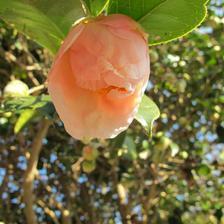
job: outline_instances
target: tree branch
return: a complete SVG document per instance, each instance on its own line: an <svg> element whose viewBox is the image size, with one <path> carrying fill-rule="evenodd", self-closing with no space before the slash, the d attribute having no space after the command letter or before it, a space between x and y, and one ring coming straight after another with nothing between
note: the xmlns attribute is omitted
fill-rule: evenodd
<svg viewBox="0 0 224 224"><path fill-rule="evenodd" d="M28 161L28 166L26 171L24 175L23 190L23 198L25 205L25 206L24 210L26 219L28 224L37 224L36 216L34 211L33 208L34 201L33 188L33 183L35 176L35 172L36 174L38 160L42 145L42 141L45 137L47 134L48 129L50 125L50 121L46 120L43 120L40 126L39 132L37 133L36 137L33 142L30 154L30 157Z"/></svg>
<svg viewBox="0 0 224 224"><path fill-rule="evenodd" d="M52 219L55 224L60 224L58 220L56 215L55 215L54 211L53 211L49 208L47 206L44 201L40 200L39 200L36 202L40 205L38 206L41 206L46 214Z"/></svg>

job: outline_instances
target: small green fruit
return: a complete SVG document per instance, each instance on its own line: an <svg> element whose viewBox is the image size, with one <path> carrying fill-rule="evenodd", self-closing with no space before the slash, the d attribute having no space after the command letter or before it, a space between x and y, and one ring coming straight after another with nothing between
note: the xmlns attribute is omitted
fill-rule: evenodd
<svg viewBox="0 0 224 224"><path fill-rule="evenodd" d="M174 84L175 83L177 79L175 74L171 73L167 73L164 78L165 78L166 81L172 84Z"/></svg>
<svg viewBox="0 0 224 224"><path fill-rule="evenodd" d="M89 161L85 160L87 161L83 161L82 166L83 171L86 173L90 173L95 170L96 166L96 164L94 160L93 161Z"/></svg>
<svg viewBox="0 0 224 224"><path fill-rule="evenodd" d="M2 115L6 118L10 118L12 116L12 112L8 111L10 112L6 112Z"/></svg>
<svg viewBox="0 0 224 224"><path fill-rule="evenodd" d="M154 63L158 61L159 57L158 53L155 51L151 51L150 54L150 61Z"/></svg>
<svg viewBox="0 0 224 224"><path fill-rule="evenodd" d="M171 144L171 140L167 137L164 136L160 138L159 142L155 145L155 149L158 150L162 151L167 149L170 145Z"/></svg>
<svg viewBox="0 0 224 224"><path fill-rule="evenodd" d="M185 125L187 125L189 121L186 117L180 117L179 119L179 123L184 126Z"/></svg>
<svg viewBox="0 0 224 224"><path fill-rule="evenodd" d="M178 82L176 84L176 86L177 92L184 93L187 86L187 82L183 79L182 79L178 80Z"/></svg>

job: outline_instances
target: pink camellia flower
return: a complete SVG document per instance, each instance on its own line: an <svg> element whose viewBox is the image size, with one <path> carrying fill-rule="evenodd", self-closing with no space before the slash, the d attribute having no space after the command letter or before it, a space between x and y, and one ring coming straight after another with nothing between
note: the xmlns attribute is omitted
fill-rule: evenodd
<svg viewBox="0 0 224 224"><path fill-rule="evenodd" d="M137 111L149 77L149 61L147 41L147 36L135 21L124 15L114 14L109 16L101 16L97 18L88 20L84 20L74 27L71 30L60 49L50 72L48 82L48 86L49 92L58 113L65 126L68 133L76 139L91 138L113 138L128 127L134 118Z"/></svg>

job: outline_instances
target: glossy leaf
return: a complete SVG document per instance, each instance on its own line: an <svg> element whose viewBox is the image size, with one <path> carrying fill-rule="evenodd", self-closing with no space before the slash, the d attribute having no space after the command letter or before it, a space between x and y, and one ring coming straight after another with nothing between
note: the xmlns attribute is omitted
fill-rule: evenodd
<svg viewBox="0 0 224 224"><path fill-rule="evenodd" d="M122 13L127 15L133 18L138 21L149 35L149 44L153 45L169 41L182 36L193 30L196 27L203 21L206 15L206 9L205 5L207 2L207 0L146 0L129 0L125 1L121 0L111 0L108 12L111 13Z"/></svg>
<svg viewBox="0 0 224 224"><path fill-rule="evenodd" d="M84 16L83 10L82 8L81 1L79 0L68 0L64 1L60 0L22 0L22 2L31 5L39 10L47 16L53 23L57 25L64 35L65 36L66 36L71 27L74 22Z"/></svg>
<svg viewBox="0 0 224 224"><path fill-rule="evenodd" d="M151 136L152 126L154 121L159 118L160 114L160 112L157 106L148 96L144 95L137 114L135 118L146 130Z"/></svg>
<svg viewBox="0 0 224 224"><path fill-rule="evenodd" d="M37 42L41 45L49 49L52 53L56 53L62 41L68 32L70 27L76 20L82 16L82 11L80 2L77 0L69 0L65 1L55 0L38 0L33 1L29 0L0 0L0 17L4 20L10 24L15 26L18 30L31 38Z"/></svg>

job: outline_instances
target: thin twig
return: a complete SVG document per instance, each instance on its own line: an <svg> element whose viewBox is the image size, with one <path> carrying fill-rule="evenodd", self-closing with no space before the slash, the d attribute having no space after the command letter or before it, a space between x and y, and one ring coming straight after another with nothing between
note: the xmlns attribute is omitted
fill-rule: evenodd
<svg viewBox="0 0 224 224"><path fill-rule="evenodd" d="M28 74L27 72L28 76L35 86L39 86L40 84L40 83L37 79L32 72L28 72Z"/></svg>
<svg viewBox="0 0 224 224"><path fill-rule="evenodd" d="M34 87L29 90L29 94L32 94L40 91L46 88L46 83L38 86L36 86Z"/></svg>
<svg viewBox="0 0 224 224"><path fill-rule="evenodd" d="M55 214L52 210L48 208L45 202L41 200L39 200L38 199L37 204L42 207L45 213L52 219L55 224L60 224L58 220L56 215Z"/></svg>

